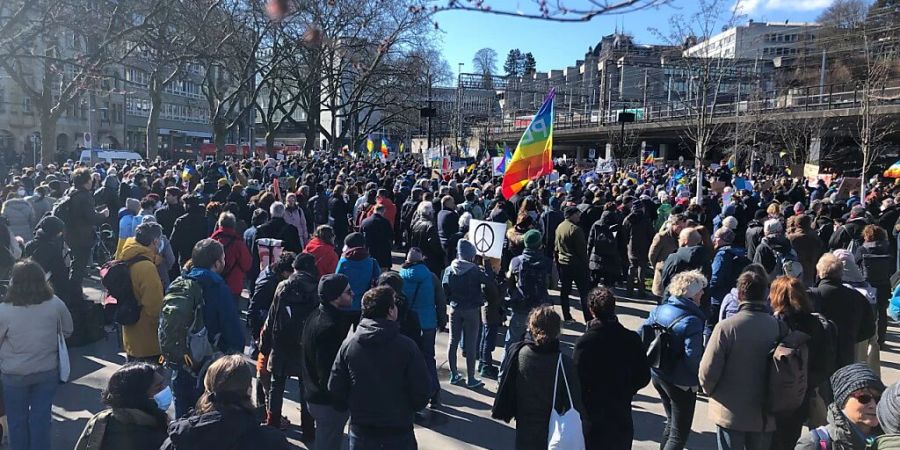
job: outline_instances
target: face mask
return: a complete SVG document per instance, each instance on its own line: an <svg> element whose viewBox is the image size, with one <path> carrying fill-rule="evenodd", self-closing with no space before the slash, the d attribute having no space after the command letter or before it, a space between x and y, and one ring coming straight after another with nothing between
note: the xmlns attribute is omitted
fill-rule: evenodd
<svg viewBox="0 0 900 450"><path fill-rule="evenodd" d="M160 239L157 246L157 252L158 254L162 254L164 247L164 241L161 239Z"/></svg>
<svg viewBox="0 0 900 450"><path fill-rule="evenodd" d="M172 403L173 399L173 394L171 388L168 386L159 392L160 393L155 394L153 398L156 403L158 408L163 411L167 411Z"/></svg>

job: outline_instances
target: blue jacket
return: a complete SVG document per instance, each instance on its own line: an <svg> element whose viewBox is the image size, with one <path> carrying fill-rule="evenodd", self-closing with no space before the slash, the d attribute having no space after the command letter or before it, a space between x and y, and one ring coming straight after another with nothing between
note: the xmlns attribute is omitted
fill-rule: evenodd
<svg viewBox="0 0 900 450"><path fill-rule="evenodd" d="M227 354L243 352L245 342L239 312L233 297L226 283L220 275L210 270L195 267L184 276L201 284L203 292L204 304L203 310L205 325L212 339L218 335L218 349Z"/></svg>
<svg viewBox="0 0 900 450"><path fill-rule="evenodd" d="M736 284L736 280L744 266L750 262L746 255L747 253L745 249L738 247L727 246L718 249L713 259L711 273L708 290L712 303L716 305L720 304L724 298Z"/></svg>
<svg viewBox="0 0 900 450"><path fill-rule="evenodd" d="M488 274L481 268L475 264L467 261L457 259L452 261L451 265L444 270L442 280L442 284L449 303L455 309L469 309L478 308L483 305L482 289L482 285L489 281Z"/></svg>
<svg viewBox="0 0 900 450"><path fill-rule="evenodd" d="M684 314L689 314L672 328L672 334L684 341L684 357L678 361L670 371L662 372L656 369L651 369L653 375L665 381L681 386L699 386L698 372L704 349L703 344L703 333L705 326L705 315L692 300L671 296L664 303L652 310L644 325L658 324L667 327Z"/></svg>
<svg viewBox="0 0 900 450"><path fill-rule="evenodd" d="M349 311L360 311L362 296L367 291L374 285L380 274L380 269L378 263L372 258L368 256L368 252L363 248L349 250L344 253L339 260L336 269L336 273L343 274L349 278L349 284L353 292L353 299Z"/></svg>
<svg viewBox="0 0 900 450"><path fill-rule="evenodd" d="M437 328L437 318L434 294L434 279L433 275L424 263L417 263L408 267L402 268L399 273L404 282L403 287L403 293L412 309L417 313L419 319L420 325L423 330L428 330Z"/></svg>

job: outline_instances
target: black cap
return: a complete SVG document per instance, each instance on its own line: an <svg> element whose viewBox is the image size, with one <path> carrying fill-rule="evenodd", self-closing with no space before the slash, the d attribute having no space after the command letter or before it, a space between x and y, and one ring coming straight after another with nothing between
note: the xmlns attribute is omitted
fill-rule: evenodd
<svg viewBox="0 0 900 450"><path fill-rule="evenodd" d="M346 275L340 274L329 274L324 276L319 280L318 289L319 298L322 303L328 303L338 298L349 285L349 279Z"/></svg>

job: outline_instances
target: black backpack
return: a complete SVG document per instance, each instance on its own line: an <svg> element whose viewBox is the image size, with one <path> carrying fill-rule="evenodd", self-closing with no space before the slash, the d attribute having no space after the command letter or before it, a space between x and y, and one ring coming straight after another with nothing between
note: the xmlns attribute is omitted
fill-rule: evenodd
<svg viewBox="0 0 900 450"><path fill-rule="evenodd" d="M145 256L137 256L127 260L115 260L108 262L101 267L101 281L109 296L116 300L115 306L107 306L114 308L113 314L117 323L124 326L133 325L139 321L142 307L138 302L134 293L130 272L130 267L134 264L141 261L150 261Z"/></svg>
<svg viewBox="0 0 900 450"><path fill-rule="evenodd" d="M68 225L70 223L71 209L72 199L70 195L66 195L55 203L50 214L58 218Z"/></svg>
<svg viewBox="0 0 900 450"><path fill-rule="evenodd" d="M684 355L684 349L683 338L676 336L672 329L680 322L689 316L689 312L679 316L671 322L668 326L664 326L658 323L647 324L643 325L640 331L643 347L646 353L649 365L651 367L664 372L672 368L677 361Z"/></svg>
<svg viewBox="0 0 900 450"><path fill-rule="evenodd" d="M516 276L516 282L514 287L510 293L510 301L511 305L520 306L536 306L542 303L545 299L547 295L548 283L546 270L540 270L530 265L522 264Z"/></svg>

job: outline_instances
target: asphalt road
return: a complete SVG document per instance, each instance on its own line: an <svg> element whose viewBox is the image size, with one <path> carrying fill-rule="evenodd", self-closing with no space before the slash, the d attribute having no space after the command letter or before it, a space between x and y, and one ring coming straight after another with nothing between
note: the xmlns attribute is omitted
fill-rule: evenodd
<svg viewBox="0 0 900 450"><path fill-rule="evenodd" d="M487 380L484 387L474 390L449 385L446 350L449 334L439 333L437 337L437 357L443 392L442 397L443 404L426 423L417 424L415 431L420 449L512 449L514 441L514 426L490 419L490 410L497 387L497 382ZM53 449L72 449L88 419L101 409L100 394L112 372L125 361L114 334L109 334L106 339L84 347L71 349L72 372L71 381L59 388L53 407ZM650 385L638 392L633 403L633 416L635 424L634 449L657 449L665 417L657 393ZM715 426L708 419L706 399L700 396L687 448L694 449L715 449ZM882 376L886 385L900 380L900 328L892 325L889 329L887 345L882 350ZM624 300L620 298L617 309L620 320L627 328L636 330L656 303L644 300ZM299 423L298 384L288 382L284 412L294 424ZM566 326L563 339L565 350L570 353L575 340L585 329L582 323ZM295 427L286 432L292 444L301 449L308 448L298 440L299 432ZM87 289L94 298L99 298L99 292L91 288ZM583 316L575 309L572 315L580 322ZM499 347L493 355L498 360L502 351ZM460 371L464 370L465 359L460 357Z"/></svg>

